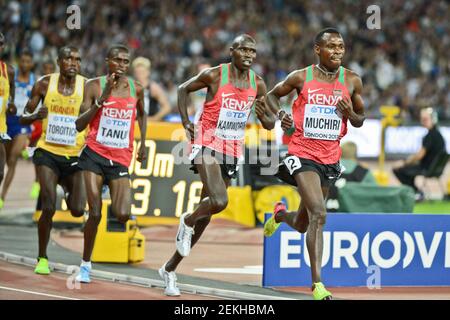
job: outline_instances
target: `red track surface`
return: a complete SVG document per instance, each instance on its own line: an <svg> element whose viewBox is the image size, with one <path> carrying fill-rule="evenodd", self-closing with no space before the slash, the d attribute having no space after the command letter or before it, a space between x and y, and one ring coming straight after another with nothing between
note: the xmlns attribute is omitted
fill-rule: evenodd
<svg viewBox="0 0 450 320"><path fill-rule="evenodd" d="M48 276L37 275L33 273L33 269L29 267L7 263L0 261L0 300L67 300L71 299L92 300L163 300L172 299L195 300L200 299L204 300L213 298L204 296L182 293L181 298L173 298L165 296L162 289L156 288L148 288L115 283L106 281L94 280L89 284L81 284L80 289L68 289L74 286L73 281L68 281L69 275L54 272Z"/></svg>

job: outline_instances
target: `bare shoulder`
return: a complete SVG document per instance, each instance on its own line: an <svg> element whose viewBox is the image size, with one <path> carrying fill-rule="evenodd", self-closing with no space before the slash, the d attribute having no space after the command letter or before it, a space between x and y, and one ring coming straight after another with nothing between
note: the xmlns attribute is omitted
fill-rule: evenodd
<svg viewBox="0 0 450 320"><path fill-rule="evenodd" d="M308 68L301 68L303 69L298 69L293 71L287 76L286 80L292 80L297 81L303 83L305 79L306 69Z"/></svg>
<svg viewBox="0 0 450 320"><path fill-rule="evenodd" d="M46 75L42 76L36 81L35 86L37 89L41 94L45 94L48 88L48 86L50 82L51 74Z"/></svg>
<svg viewBox="0 0 450 320"><path fill-rule="evenodd" d="M87 80L85 84L88 87L100 87L100 81L101 77L97 77L88 79Z"/></svg>
<svg viewBox="0 0 450 320"><path fill-rule="evenodd" d="M221 69L221 65L209 68L207 68L205 69L200 72L197 77L203 81L209 83L213 83L219 80L220 79Z"/></svg>
<svg viewBox="0 0 450 320"><path fill-rule="evenodd" d="M362 80L361 78L355 71L345 68L346 73L346 77L349 82L354 86L361 86L362 84Z"/></svg>

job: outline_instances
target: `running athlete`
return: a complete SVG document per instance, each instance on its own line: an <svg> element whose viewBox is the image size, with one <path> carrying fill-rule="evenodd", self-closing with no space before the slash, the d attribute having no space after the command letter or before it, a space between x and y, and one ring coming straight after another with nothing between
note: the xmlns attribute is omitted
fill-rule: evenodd
<svg viewBox="0 0 450 320"><path fill-rule="evenodd" d="M7 120L8 134L11 138L13 140L5 144L6 149L8 170L6 174L0 199L0 208L2 207L10 185L14 177L17 162L23 151L26 152L26 148L28 141L29 134L31 133L31 128L28 124L24 126L19 123L19 119L23 112L26 104L31 95L31 91L35 81L34 73L31 71L33 67L33 57L30 51L23 51L20 56L19 61L18 68L15 73L15 99L17 110L16 115L8 115Z"/></svg>
<svg viewBox="0 0 450 320"><path fill-rule="evenodd" d="M36 120L30 125L31 129L31 132L29 146L27 147L28 151L28 157L32 157L36 148L37 143L42 133L42 120ZM40 191L40 187L37 174L36 165L35 167L35 180L32 185L32 187L29 194L31 199L38 199ZM46 75L54 73L56 69L55 65L52 60L47 60L42 63L42 75Z"/></svg>
<svg viewBox="0 0 450 320"><path fill-rule="evenodd" d="M237 163L242 154L242 149L246 124L256 98L256 106L255 111L264 128L273 129L276 118L265 105L266 86L262 78L254 73L250 68L256 56L256 42L251 36L244 34L235 38L230 49L231 63L224 64L206 69L178 87L178 106L188 138L193 144L190 158L194 163L193 171L199 173L203 185L200 204L194 212L182 214L176 239L176 251L167 263L160 268L159 273L165 282L165 294L171 296L181 295L176 283L176 276L174 271L183 258L189 255L191 248L198 240L210 221L212 215L220 212L226 208L228 202L227 189L231 179L237 175L238 168ZM207 88L206 100L198 125L194 125L188 118L189 93Z"/></svg>
<svg viewBox="0 0 450 320"><path fill-rule="evenodd" d="M296 187L302 199L298 212L287 212L285 204L276 203L273 215L264 225L264 236L271 236L283 221L302 234L307 231L306 242L311 263L313 297L317 300L331 299L331 294L321 282L321 267L323 247L323 228L326 218L325 202L330 184L334 182L343 171L339 162L341 154L340 141L347 131L347 119L355 127L362 127L364 120L364 105L361 95L363 83L357 74L341 66L345 50L344 42L339 32L333 28L327 28L318 33L315 38L314 51L320 63L290 73L286 79L274 87L268 94L268 103L282 122L282 129L287 130L292 124L292 118L284 111L280 110L280 98L295 90L299 96L294 103L292 109L295 131L288 147L288 154L280 167L278 177Z"/></svg>
<svg viewBox="0 0 450 320"><path fill-rule="evenodd" d="M140 148L137 155L137 161L145 161L145 147L146 115L144 110L143 93L143 87L137 82L126 75L130 65L130 56L128 47L116 44L109 49L106 61L108 68L108 75L97 78L91 79L86 84L85 98L82 107L82 113L76 122L77 130L82 131L89 125L89 131L86 141L86 145L80 156L80 166L83 170L88 198L89 210L89 218L86 223L84 231L84 248L80 271L76 278L78 282L90 283L91 256L99 222L101 218L102 198L102 188L104 184L108 185L111 197L111 211L121 223L126 223L130 217L131 205L131 194L128 168L131 162L133 154L134 130L135 121L137 118L141 134Z"/></svg>
<svg viewBox="0 0 450 320"><path fill-rule="evenodd" d="M17 109L14 102L15 98L15 84L14 79L15 73L13 67L0 60L0 186L4 177L4 170L6 159L6 153L4 143L11 140L7 133L6 114L16 114ZM2 56L5 45L5 36L0 32L0 57ZM1 202L1 207L3 207L3 202Z"/></svg>
<svg viewBox="0 0 450 320"><path fill-rule="evenodd" d="M82 101L85 78L79 75L80 65L81 60L79 51L76 47L67 46L59 49L57 62L61 73L55 73L41 77L33 87L31 96L20 119L21 125L28 125L37 120L43 120L43 132L37 144L37 148L34 153L33 162L35 164L40 185L42 213L38 222L39 249L38 260L34 273L46 275L50 273L47 254L47 247L52 226L52 219L56 209L57 183L64 188L67 205L73 216L78 217L83 215L86 202L86 198L82 172L78 166L78 155L84 143L85 137L85 132L77 133L75 126L75 121L79 114ZM35 111L41 101L43 105Z"/></svg>

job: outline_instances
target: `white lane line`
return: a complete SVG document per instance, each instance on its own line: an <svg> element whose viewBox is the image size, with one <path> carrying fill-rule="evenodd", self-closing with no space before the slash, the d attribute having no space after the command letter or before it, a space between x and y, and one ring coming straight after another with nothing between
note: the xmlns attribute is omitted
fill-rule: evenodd
<svg viewBox="0 0 450 320"><path fill-rule="evenodd" d="M8 287L0 286L0 291L1 289L5 290L14 291L18 292L31 294L45 296L55 298L57 298L69 300L82 300L80 299L67 297L63 296L48 294L32 291L24 290L13 288Z"/></svg>
<svg viewBox="0 0 450 320"><path fill-rule="evenodd" d="M213 273L234 274L241 274L258 275L262 275L263 273L263 266L245 266L242 268L195 268L194 271L201 272Z"/></svg>

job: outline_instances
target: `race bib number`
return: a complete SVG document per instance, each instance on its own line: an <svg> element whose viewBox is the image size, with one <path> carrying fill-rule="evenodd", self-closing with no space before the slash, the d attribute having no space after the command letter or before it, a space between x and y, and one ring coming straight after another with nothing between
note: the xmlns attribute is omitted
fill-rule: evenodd
<svg viewBox="0 0 450 320"><path fill-rule="evenodd" d="M77 118L76 116L63 115L59 114L48 114L48 122L46 132L46 142L63 145L72 146L76 146L76 138L77 132L75 122Z"/></svg>
<svg viewBox="0 0 450 320"><path fill-rule="evenodd" d="M247 122L251 109L243 111L226 109L227 108L221 108L219 118L215 132L216 136L224 140L240 140L244 139L245 134L245 130Z"/></svg>
<svg viewBox="0 0 450 320"><path fill-rule="evenodd" d="M299 169L303 166L302 165L299 158L295 156L288 156L290 157L286 157L283 161L285 165L289 171L291 175L298 169Z"/></svg>
<svg viewBox="0 0 450 320"><path fill-rule="evenodd" d="M305 109L303 126L304 130L304 137L313 139L328 140L338 140L341 131L342 123L342 118L337 114L337 110L335 106L322 105L310 104L306 104Z"/></svg>
<svg viewBox="0 0 450 320"><path fill-rule="evenodd" d="M103 115L102 114L96 139L99 143L108 147L113 148L121 149L129 147L129 136L131 128L131 119L122 119L110 117Z"/></svg>

